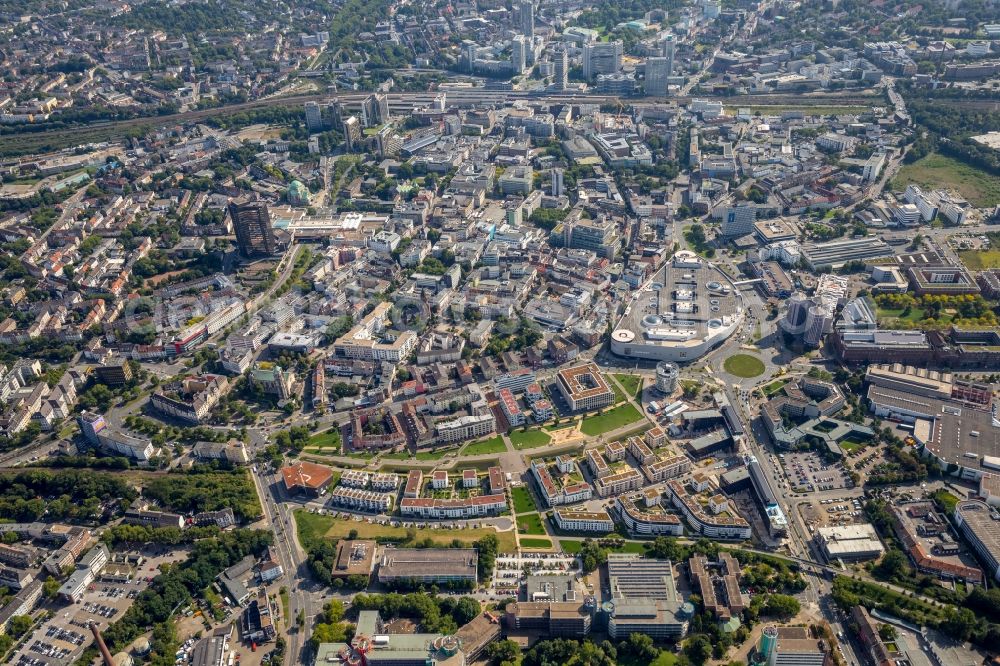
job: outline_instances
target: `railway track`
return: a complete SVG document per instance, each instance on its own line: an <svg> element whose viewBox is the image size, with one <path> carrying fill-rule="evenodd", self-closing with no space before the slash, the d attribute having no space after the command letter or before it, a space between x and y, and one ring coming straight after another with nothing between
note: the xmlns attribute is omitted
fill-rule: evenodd
<svg viewBox="0 0 1000 666"><path fill-rule="evenodd" d="M393 93L388 94L390 107L396 111L407 111L430 104L436 95L445 92L449 106L466 107L482 104L504 104L519 101L559 104L615 104L620 103L641 107L661 107L665 105L685 105L693 98L717 101L733 107L829 107L874 106L888 103L879 95L867 95L852 93L793 95L779 94L759 94L724 97L710 96L690 96L661 98L647 97L614 98L597 95L552 94L517 91L495 91L478 89ZM359 107L361 101L371 93L341 93L327 93L262 99L209 109L197 110L162 116L139 117L120 121L102 121L57 129L0 135L0 155L7 157L43 152L89 143L117 140L127 137L131 130L156 128L195 123L213 117L234 115L242 112L275 107L300 106L310 101L324 101L337 97L350 109ZM1000 101L986 100L953 100L954 105L983 110L1000 111Z"/></svg>

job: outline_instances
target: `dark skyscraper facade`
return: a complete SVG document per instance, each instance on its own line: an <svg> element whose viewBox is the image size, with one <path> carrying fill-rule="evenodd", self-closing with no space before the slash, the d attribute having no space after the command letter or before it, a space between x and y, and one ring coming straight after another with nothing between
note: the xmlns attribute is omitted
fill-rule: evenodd
<svg viewBox="0 0 1000 666"><path fill-rule="evenodd" d="M242 203L232 202L228 206L237 239L240 254L246 257L267 256L276 254L276 243L270 220L268 209L265 203L260 201L251 201Z"/></svg>

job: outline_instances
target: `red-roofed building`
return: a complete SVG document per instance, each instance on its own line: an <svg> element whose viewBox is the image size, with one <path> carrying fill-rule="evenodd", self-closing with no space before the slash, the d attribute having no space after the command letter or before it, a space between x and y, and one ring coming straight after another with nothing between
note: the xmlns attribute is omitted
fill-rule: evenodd
<svg viewBox="0 0 1000 666"><path fill-rule="evenodd" d="M329 468L309 462L300 462L294 465L282 468L281 472L286 490L290 493L300 493L315 496L323 494L333 479L333 471Z"/></svg>

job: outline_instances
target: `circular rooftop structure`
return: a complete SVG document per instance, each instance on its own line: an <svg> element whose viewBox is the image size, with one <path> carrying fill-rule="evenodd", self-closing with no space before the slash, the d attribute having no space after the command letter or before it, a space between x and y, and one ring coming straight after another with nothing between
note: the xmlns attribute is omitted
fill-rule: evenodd
<svg viewBox="0 0 1000 666"><path fill-rule="evenodd" d="M619 356L654 361L690 362L696 360L721 343L738 329L745 317L741 295L727 275L715 266L691 252L678 252L636 292L611 335L611 351Z"/></svg>
<svg viewBox="0 0 1000 666"><path fill-rule="evenodd" d="M620 329L613 332L612 337L614 341L626 343L631 342L635 339L635 335L631 330Z"/></svg>

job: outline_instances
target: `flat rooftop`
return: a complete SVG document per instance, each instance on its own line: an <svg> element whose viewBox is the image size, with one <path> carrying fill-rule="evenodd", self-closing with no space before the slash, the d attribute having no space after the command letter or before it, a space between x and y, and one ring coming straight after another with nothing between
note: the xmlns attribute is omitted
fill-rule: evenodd
<svg viewBox="0 0 1000 666"><path fill-rule="evenodd" d="M672 562L665 560L647 559L625 554L611 553L608 557L608 575L614 600L626 599L666 600L670 602L680 602L674 579Z"/></svg>
<svg viewBox="0 0 1000 666"><path fill-rule="evenodd" d="M596 395L601 395L612 391L597 365L593 363L585 363L585 364L561 370L558 373L559 379L575 400L579 400Z"/></svg>
<svg viewBox="0 0 1000 666"><path fill-rule="evenodd" d="M379 578L401 578L427 576L460 577L476 578L478 555L476 549L420 549L386 548L383 553L379 571Z"/></svg>
<svg viewBox="0 0 1000 666"><path fill-rule="evenodd" d="M977 408L964 403L919 395L891 388L871 385L867 394L869 401L906 413L916 415L919 423L915 424L914 435L924 444L926 449L948 463L954 463L966 468L984 471L997 468L984 465L984 458L994 459L1000 465L1000 422L995 417L991 408Z"/></svg>
<svg viewBox="0 0 1000 666"><path fill-rule="evenodd" d="M639 348L691 349L691 360L702 352L704 346L711 341L726 339L744 315L741 298L727 276L713 265L690 252L679 252L634 293L625 313L612 334L612 339L618 347L627 345L633 349L624 355L658 358L664 354L644 353Z"/></svg>

